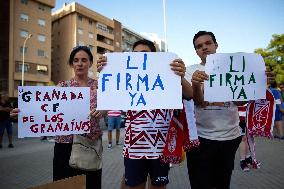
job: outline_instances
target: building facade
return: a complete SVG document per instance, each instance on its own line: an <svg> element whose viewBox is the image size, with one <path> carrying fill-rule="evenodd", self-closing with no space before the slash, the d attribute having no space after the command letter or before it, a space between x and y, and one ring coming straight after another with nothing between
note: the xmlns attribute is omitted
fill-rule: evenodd
<svg viewBox="0 0 284 189"><path fill-rule="evenodd" d="M123 52L128 52L132 51L132 47L135 42L139 40L146 39L146 38L134 31L124 26L122 26L122 43L121 47Z"/></svg>
<svg viewBox="0 0 284 189"><path fill-rule="evenodd" d="M52 80L56 83L61 80L66 80L71 78L74 74L72 69L67 64L70 53L75 46L82 45L88 46L91 50L94 56L94 62L96 62L98 56L108 52L121 52L121 23L116 20L112 20L73 1L72 3L63 5L63 7L52 14ZM97 77L96 66L93 65L90 69L89 73L90 77Z"/></svg>
<svg viewBox="0 0 284 189"><path fill-rule="evenodd" d="M51 79L51 10L55 5L55 0L11 0L9 1L0 1L1 13L0 20L2 28L0 40L0 93L8 93L9 97L17 96L18 92L17 89L20 84L21 86L23 59L23 53L24 55L24 85L47 85ZM24 41L26 41L26 44L24 48Z"/></svg>

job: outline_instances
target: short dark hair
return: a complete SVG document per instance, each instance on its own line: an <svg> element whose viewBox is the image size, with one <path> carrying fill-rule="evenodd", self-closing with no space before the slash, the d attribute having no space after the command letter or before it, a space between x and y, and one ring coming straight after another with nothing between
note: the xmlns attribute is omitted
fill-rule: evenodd
<svg viewBox="0 0 284 189"><path fill-rule="evenodd" d="M70 66L73 65L73 61L75 56L77 52L81 51L81 50L87 53L89 57L89 59L92 63L93 61L93 56L91 51L89 47L87 46L77 46L73 48L70 54L69 58L68 63Z"/></svg>
<svg viewBox="0 0 284 189"><path fill-rule="evenodd" d="M212 32L204 31L198 31L200 32L196 33L193 39L193 45L196 50L195 45L195 40L199 37L205 35L210 35L212 39L215 44L217 43L215 36Z"/></svg>
<svg viewBox="0 0 284 189"><path fill-rule="evenodd" d="M141 39L143 40L136 41L133 45L132 51L133 50L134 50L136 46L140 45L144 45L150 48L151 52L156 52L156 48L153 42L145 39Z"/></svg>
<svg viewBox="0 0 284 189"><path fill-rule="evenodd" d="M278 82L274 81L270 84L270 87L275 88L277 87L277 83Z"/></svg>

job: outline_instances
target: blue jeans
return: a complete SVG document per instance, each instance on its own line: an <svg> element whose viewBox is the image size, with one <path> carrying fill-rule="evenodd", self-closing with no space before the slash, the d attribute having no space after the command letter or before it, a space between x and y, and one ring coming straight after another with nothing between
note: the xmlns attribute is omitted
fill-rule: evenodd
<svg viewBox="0 0 284 189"><path fill-rule="evenodd" d="M120 129L121 121L122 117L121 119L121 116L113 117L109 116L111 117L108 117L108 130L111 131L115 128L118 130Z"/></svg>

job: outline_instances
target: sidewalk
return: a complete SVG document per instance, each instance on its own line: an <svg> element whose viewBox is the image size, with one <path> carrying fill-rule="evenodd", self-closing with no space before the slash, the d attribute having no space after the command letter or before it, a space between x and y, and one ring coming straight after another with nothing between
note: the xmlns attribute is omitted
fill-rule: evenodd
<svg viewBox="0 0 284 189"><path fill-rule="evenodd" d="M38 138L15 139L15 148L11 149L7 148L7 141L5 134L3 149L0 149L0 189L23 189L29 187L40 185L45 183L52 182L52 169L53 147L54 143L47 141L43 142ZM232 176L231 189L265 189L277 189L284 188L284 140L269 140L260 138L256 140L257 144L257 158L262 162L261 169L248 172L242 172L239 167L239 154L236 155L235 169ZM124 171L123 168L122 145L113 147L112 149L107 149L107 131L104 131L103 140L104 149L103 164L103 176L102 183L103 189L115 189L119 188L121 179ZM186 163L184 162L180 165L175 165L170 171L170 184L166 187L169 189L186 189L190 188L187 173ZM123 128L121 131L121 137L125 133Z"/></svg>

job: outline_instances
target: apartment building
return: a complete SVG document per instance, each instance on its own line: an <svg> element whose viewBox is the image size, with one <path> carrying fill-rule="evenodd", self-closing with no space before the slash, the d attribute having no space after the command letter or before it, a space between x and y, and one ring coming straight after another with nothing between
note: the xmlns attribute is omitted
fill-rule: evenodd
<svg viewBox="0 0 284 189"><path fill-rule="evenodd" d="M82 45L88 46L91 50L94 56L94 62L96 61L98 56L107 52L121 52L121 24L119 21L110 19L73 1L72 3L63 5L63 7L52 14L52 80L56 83L61 80L66 80L71 78L74 74L72 69L67 64L70 53L75 46ZM96 66L93 65L90 69L89 73L90 77L97 77Z"/></svg>
<svg viewBox="0 0 284 189"><path fill-rule="evenodd" d="M55 5L55 0L12 0L6 1L0 1L1 12L0 17L1 28L0 43L0 93L8 93L10 97L18 95L17 88L21 83L22 75L23 53L24 55L24 85L47 85L51 79L51 10ZM23 45L26 40L25 46Z"/></svg>
<svg viewBox="0 0 284 189"><path fill-rule="evenodd" d="M128 28L124 26L122 26L122 43L121 47L123 52L128 52L132 51L132 47L135 42L139 40L146 39L146 38L134 31L129 28Z"/></svg>

